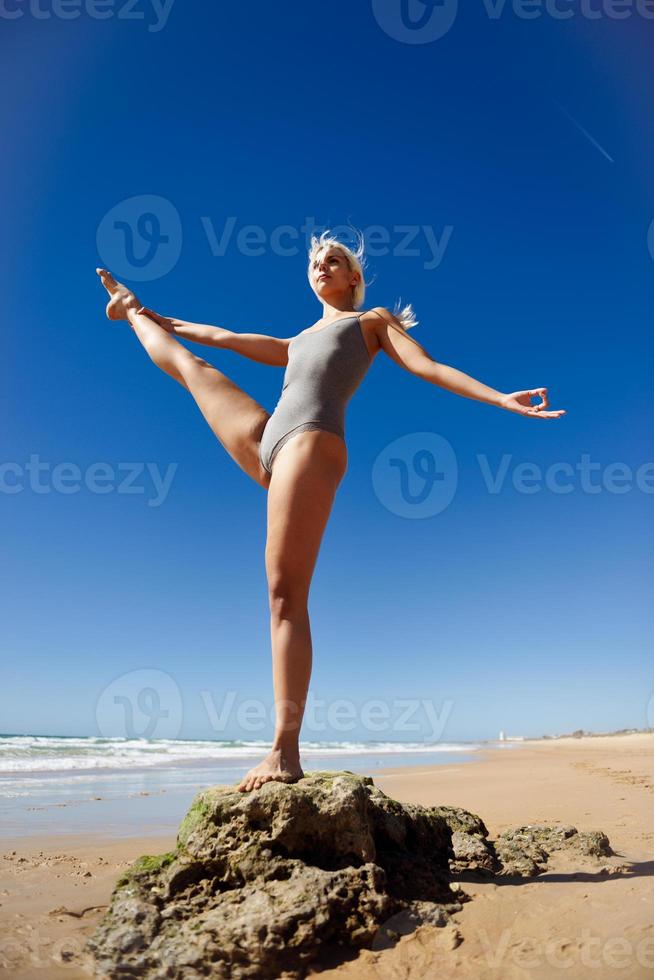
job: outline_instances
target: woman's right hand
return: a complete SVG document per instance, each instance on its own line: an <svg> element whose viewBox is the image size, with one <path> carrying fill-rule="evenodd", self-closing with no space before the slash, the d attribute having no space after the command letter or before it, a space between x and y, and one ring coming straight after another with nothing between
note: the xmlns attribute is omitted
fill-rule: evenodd
<svg viewBox="0 0 654 980"><path fill-rule="evenodd" d="M174 334L175 332L175 325L180 323L179 320L161 315L146 307L143 307L139 312L147 316L158 324L169 333Z"/></svg>

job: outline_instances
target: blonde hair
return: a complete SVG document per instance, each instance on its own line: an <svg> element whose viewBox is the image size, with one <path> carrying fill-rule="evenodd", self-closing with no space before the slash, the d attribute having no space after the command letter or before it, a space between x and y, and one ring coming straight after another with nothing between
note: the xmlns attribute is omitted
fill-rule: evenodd
<svg viewBox="0 0 654 980"><path fill-rule="evenodd" d="M366 284L364 275L365 257L365 239L359 230L353 229L357 240L354 250L340 241L327 229L318 237L312 234L308 260L308 277L311 282L311 271L313 262L324 249L334 249L340 251L344 256L351 271L359 273L359 281L353 288L353 309L361 309L365 298ZM401 300L397 300L392 314L405 331L414 328L418 323L411 305L401 306Z"/></svg>

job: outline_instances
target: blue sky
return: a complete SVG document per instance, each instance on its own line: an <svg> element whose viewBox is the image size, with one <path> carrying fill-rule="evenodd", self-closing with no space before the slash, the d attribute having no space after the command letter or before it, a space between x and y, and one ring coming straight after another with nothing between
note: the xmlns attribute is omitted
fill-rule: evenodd
<svg viewBox="0 0 654 980"><path fill-rule="evenodd" d="M314 650L312 697L356 705L352 734L302 732L305 737L412 739L396 725L372 736L359 711L371 699L419 704L420 738L432 732L422 702L441 712L443 739L648 725L652 693L652 316L654 285L654 151L651 47L654 23L634 8L624 20L609 16L610 4L567 4L573 16L524 18L517 5L465 4L441 37L418 37L422 2L411 0L412 29L394 0L227 4L177 0L167 11L141 0L128 17L123 0L103 6L104 20L88 0L64 8L15 2L2 28L3 156L4 322L2 520L4 555L0 732L106 735L97 705L144 670L169 679L182 706L172 733L181 737L250 737L233 718L218 731L205 705L272 699L265 573L265 493L226 456L185 391L153 366L126 325L107 323L95 266L106 263L130 280L144 302L167 313L246 331L292 336L322 315L305 277L306 227L354 224L379 245L369 259L366 307L412 301L420 322L414 334L432 356L504 391L547 385L553 407L568 410L558 422L526 419L427 385L380 355L347 410L349 465L325 536L310 596ZM224 352L194 346L272 412L281 388L282 371ZM421 511L399 489L400 457L413 494L424 488L412 465L422 449L447 473ZM591 464L594 492L580 471ZM158 493L152 475L171 481Z"/></svg>

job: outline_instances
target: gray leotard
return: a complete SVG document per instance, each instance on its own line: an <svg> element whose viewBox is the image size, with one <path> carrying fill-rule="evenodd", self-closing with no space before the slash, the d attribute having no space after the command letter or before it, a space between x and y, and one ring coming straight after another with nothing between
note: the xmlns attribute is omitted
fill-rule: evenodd
<svg viewBox="0 0 654 980"><path fill-rule="evenodd" d="M297 433L310 429L320 429L336 433L344 439L346 406L361 382L372 360L365 341L358 314L338 319L315 331L301 333L292 339L288 347L288 359L281 396L263 431L259 451L259 456L263 466L270 474L276 455L284 444Z"/></svg>

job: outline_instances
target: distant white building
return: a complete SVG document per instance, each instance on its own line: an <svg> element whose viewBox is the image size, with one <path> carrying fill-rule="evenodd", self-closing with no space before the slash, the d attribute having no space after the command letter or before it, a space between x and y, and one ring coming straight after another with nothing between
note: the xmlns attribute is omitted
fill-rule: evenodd
<svg viewBox="0 0 654 980"><path fill-rule="evenodd" d="M526 736L513 736L507 735L503 730L499 732L499 741L501 742L512 741L510 742L524 741Z"/></svg>

